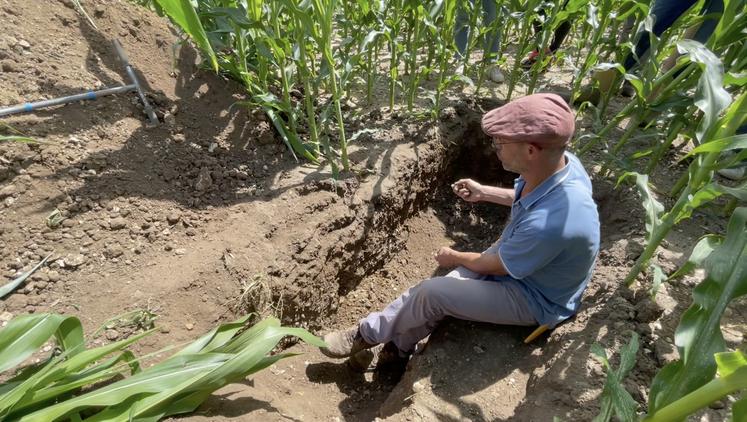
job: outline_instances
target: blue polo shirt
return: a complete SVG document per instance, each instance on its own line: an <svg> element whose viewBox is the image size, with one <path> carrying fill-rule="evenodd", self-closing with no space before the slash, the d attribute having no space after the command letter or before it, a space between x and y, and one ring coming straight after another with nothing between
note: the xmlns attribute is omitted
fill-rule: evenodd
<svg viewBox="0 0 747 422"><path fill-rule="evenodd" d="M522 176L515 180L516 199L512 205L511 217L500 238L487 252L498 253L509 275L505 276L490 276L494 280L516 284L524 292L532 312L538 322L553 327L577 312L582 294L591 278L600 243L599 220L596 205L592 198L592 188L590 179L577 157L566 151L566 166L543 182L527 195L521 195L525 182Z"/></svg>

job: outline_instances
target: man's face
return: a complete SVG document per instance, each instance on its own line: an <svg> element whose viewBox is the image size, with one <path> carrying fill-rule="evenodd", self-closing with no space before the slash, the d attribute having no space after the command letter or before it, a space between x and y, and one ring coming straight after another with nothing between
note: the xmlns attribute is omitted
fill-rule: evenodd
<svg viewBox="0 0 747 422"><path fill-rule="evenodd" d="M516 173L522 173L526 168L526 164L528 144L524 142L503 140L497 137L493 137L493 145L496 151L497 156L501 162L504 169Z"/></svg>

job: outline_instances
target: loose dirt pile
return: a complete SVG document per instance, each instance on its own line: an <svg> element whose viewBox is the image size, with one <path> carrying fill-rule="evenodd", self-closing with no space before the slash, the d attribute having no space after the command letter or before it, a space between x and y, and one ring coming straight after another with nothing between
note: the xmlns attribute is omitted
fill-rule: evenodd
<svg viewBox="0 0 747 422"><path fill-rule="evenodd" d="M191 340L217 323L251 311L282 316L284 322L322 332L351 325L367 312L378 309L415 282L438 273L432 254L441 244L479 251L494 241L506 221L506 210L457 202L447 185L463 175L488 183L510 185L513 176L501 171L476 123L481 113L496 102L452 101L438 124L424 123L373 109L348 114L348 133L364 130L349 149L354 172L334 184L326 170L293 161L264 118L232 104L243 97L239 86L198 68L196 52L185 45L179 50L175 68L171 48L176 36L164 19L124 1L83 2L99 29L92 28L70 1L32 2L0 0L0 17L11 30L0 36L0 104L4 106L121 84L127 80L110 41L120 39L163 123L148 129L135 95L112 97L2 120L44 144L0 144L0 268L8 281L51 253L50 264L32 276L31 281L0 303L0 320L28 312L54 312L78 315L89 333L117 314L140 308L158 315L159 332L139 344L140 353ZM641 249L643 238L642 217L636 194L595 176L595 196L602 216L603 244L596 272L579 315L529 346L521 342L529 330L446 321L404 371L372 371L359 375L302 344L289 348L306 355L280 362L247 382L220 390L193 420L370 420L379 417L395 420L549 420L553 414L569 420L590 420L598 410L597 400L604 378L600 364L588 354L591 343L600 342L612 355L634 330L643 338L637 366L625 386L641 404L647 403L646 388L658 368L677 356L670 339L696 278L663 288L653 303L643 289L624 289L618 284ZM681 263L694 239L706 230L719 233L723 221L698 215L683 233L674 233L658 260L669 270ZM743 305L731 310L724 328L730 346L742 343ZM94 343L120 340L139 328L138 320L109 327ZM702 414L709 420L724 420L726 411L712 408ZM48 226L48 216L57 209L65 219L56 227Z"/></svg>

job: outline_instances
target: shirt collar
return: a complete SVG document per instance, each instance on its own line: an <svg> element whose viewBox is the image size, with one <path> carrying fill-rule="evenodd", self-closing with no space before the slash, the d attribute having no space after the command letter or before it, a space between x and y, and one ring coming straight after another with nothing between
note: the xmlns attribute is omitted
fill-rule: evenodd
<svg viewBox="0 0 747 422"><path fill-rule="evenodd" d="M516 202L526 209L530 208L533 204L553 190L556 186L562 183L568 176L570 172L571 160L569 156L565 154L566 164L563 168L552 175L545 180L532 191L528 195L524 195L518 200ZM516 180L516 191L523 190L526 181L520 175Z"/></svg>

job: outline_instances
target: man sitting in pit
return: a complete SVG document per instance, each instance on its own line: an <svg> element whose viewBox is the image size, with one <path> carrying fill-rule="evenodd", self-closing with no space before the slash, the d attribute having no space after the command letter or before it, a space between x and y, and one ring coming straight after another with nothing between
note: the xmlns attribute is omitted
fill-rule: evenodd
<svg viewBox="0 0 747 422"><path fill-rule="evenodd" d="M563 99L555 94L532 94L485 113L482 119L482 130L492 138L497 157L505 169L519 174L512 189L482 185L470 179L459 180L452 186L456 195L468 202L484 201L511 207L510 219L497 242L482 253L457 251L449 247L441 247L434 256L440 267L456 268L445 276L430 278L409 289L381 311L371 313L352 328L328 334L323 338L329 346L321 351L332 359L349 357L380 344L385 344L379 355L379 364L389 358L408 358L418 342L429 335L439 321L448 316L466 320L511 325L547 325L550 329L577 312L583 292L591 277L599 246L599 224L597 208L593 200L590 179L577 157L565 150L574 132L574 115Z"/></svg>

